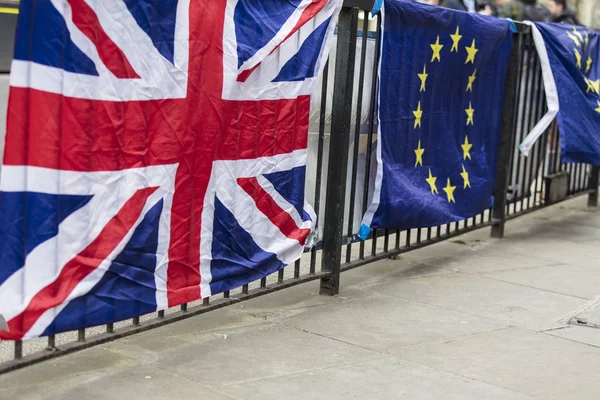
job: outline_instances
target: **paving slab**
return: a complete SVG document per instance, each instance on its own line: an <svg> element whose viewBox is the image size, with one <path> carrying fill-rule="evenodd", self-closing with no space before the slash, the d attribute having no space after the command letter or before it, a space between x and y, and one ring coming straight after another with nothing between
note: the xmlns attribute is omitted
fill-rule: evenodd
<svg viewBox="0 0 600 400"><path fill-rule="evenodd" d="M585 304L586 300L574 297L499 281L481 276L466 274L453 274L419 279L387 283L370 288L373 292L397 297L410 301L418 302L494 320L505 324L509 324L535 330L543 330L558 326L561 318Z"/></svg>
<svg viewBox="0 0 600 400"><path fill-rule="evenodd" d="M555 264L568 264L597 269L600 268L600 255L597 242L584 242L574 243L565 241L540 238L529 240L519 240L515 238L510 238L505 242L501 244L511 251L532 257L553 262ZM551 247L552 251L548 251Z"/></svg>
<svg viewBox="0 0 600 400"><path fill-rule="evenodd" d="M484 275L502 281L535 288L587 299L594 299L600 292L600 269L590 268L564 264L499 271Z"/></svg>
<svg viewBox="0 0 600 400"><path fill-rule="evenodd" d="M273 324L264 324L259 326L241 328L227 332L221 335L214 334L201 336L193 343L175 348L158 354L157 364L162 369L178 376L211 386L222 386L250 380L261 379L350 363L381 358L380 354L335 340L303 332L297 329Z"/></svg>
<svg viewBox="0 0 600 400"><path fill-rule="evenodd" d="M472 315L431 306L390 296L373 295L369 298L354 302L333 306L324 307L307 314L299 315L278 320L283 324L380 352L386 352L402 346L435 340L448 339L496 329L507 325Z"/></svg>
<svg viewBox="0 0 600 400"><path fill-rule="evenodd" d="M457 255L452 253L427 259L424 263L456 272L476 274L486 274L501 271L530 268L549 265L555 265L557 262L537 258L524 254L512 252L494 247L496 240L490 239L483 248L478 248L472 251L461 253Z"/></svg>
<svg viewBox="0 0 600 400"><path fill-rule="evenodd" d="M195 342L199 337L203 337L209 334L222 335L229 331L249 326L258 325L265 322L261 319L256 317L252 314L240 311L232 307L228 307L203 314L160 328L155 329L121 339L115 343L121 345L135 344L136 348L147 350L154 352L166 351Z"/></svg>
<svg viewBox="0 0 600 400"><path fill-rule="evenodd" d="M222 388L226 392L240 397L270 400L279 400L287 394L294 393L291 397L312 400L329 399L333 400L362 399L405 399L458 400L505 399L524 400L533 398L514 391L487 384L435 369L401 360L389 358L379 360L353 364L336 368L330 368L283 377L245 383Z"/></svg>
<svg viewBox="0 0 600 400"><path fill-rule="evenodd" d="M548 335L519 328L509 328L446 341L417 345L395 351L394 355L408 360L468 377L480 381L507 388L541 399L597 399L600 388L599 372L600 368L600 349Z"/></svg>
<svg viewBox="0 0 600 400"><path fill-rule="evenodd" d="M600 348L600 329L596 328L587 327L579 326L567 326L562 328L548 331L544 332L544 333L549 335L558 337L593 346Z"/></svg>
<svg viewBox="0 0 600 400"><path fill-rule="evenodd" d="M169 374L162 370L154 367L136 365L132 365L127 368L122 367L93 373L71 373L67 380L60 380L60 377L53 376L51 381L37 382L32 379L25 383L0 388L0 398L5 399L47 400L66 399L78 400L127 399L162 400L166 398L179 399L195 399L200 397L215 400L237 400L235 396L225 394L219 391L189 380Z"/></svg>
<svg viewBox="0 0 600 400"><path fill-rule="evenodd" d="M346 297L347 289L367 289L370 285L380 283L383 281L393 281L401 279L416 279L429 276L448 274L454 272L452 270L421 261L416 261L402 257L398 259L387 259L345 272L341 276L343 292L343 297ZM426 253L421 254L426 255Z"/></svg>

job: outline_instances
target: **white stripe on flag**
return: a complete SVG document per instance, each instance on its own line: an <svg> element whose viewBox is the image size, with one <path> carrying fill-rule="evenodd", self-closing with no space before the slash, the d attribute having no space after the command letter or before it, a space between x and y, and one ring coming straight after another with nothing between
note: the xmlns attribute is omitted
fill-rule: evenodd
<svg viewBox="0 0 600 400"><path fill-rule="evenodd" d="M529 21L523 22L531 26L535 46L537 50L541 65L543 79L547 101L548 111L536 125L519 146L520 151L524 156L528 156L533 146L550 125L558 113L560 108L555 79L550 65L546 46L543 38L540 32L534 23Z"/></svg>

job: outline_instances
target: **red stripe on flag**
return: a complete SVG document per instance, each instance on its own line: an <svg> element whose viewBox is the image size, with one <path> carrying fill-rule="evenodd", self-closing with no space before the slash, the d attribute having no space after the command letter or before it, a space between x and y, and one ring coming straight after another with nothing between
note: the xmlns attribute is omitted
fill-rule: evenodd
<svg viewBox="0 0 600 400"><path fill-rule="evenodd" d="M83 0L68 0L72 10L72 18L74 23L82 32L86 36L93 42L97 49L101 60L110 71L118 78L124 79L129 78L131 79L140 78L127 59L127 58L118 46L111 40L102 27L94 10Z"/></svg>
<svg viewBox="0 0 600 400"><path fill-rule="evenodd" d="M274 225L278 227L283 234L290 239L297 240L302 246L312 230L304 228L299 228L288 212L284 211L264 189L255 177L251 178L238 178L237 182L247 194L255 200L257 207Z"/></svg>
<svg viewBox="0 0 600 400"><path fill-rule="evenodd" d="M8 323L9 332L1 332L0 337L6 340L19 340L28 332L44 312L63 303L78 284L98 268L101 263L109 256L132 228L138 219L149 196L156 191L157 187L152 187L138 190L124 205L119 211L107 224L95 240L85 249L65 265L56 280L36 294L22 313L12 319Z"/></svg>
<svg viewBox="0 0 600 400"><path fill-rule="evenodd" d="M288 39L305 24L314 17L318 13L323 9L329 0L313 0L311 4L307 6L296 25L288 35L282 42L283 43Z"/></svg>
<svg viewBox="0 0 600 400"><path fill-rule="evenodd" d="M266 157L306 149L311 97L305 95L295 99L253 101L213 101L208 104L204 98L194 97L192 102L184 99L147 101L113 102L72 98L28 88L10 87L4 165L21 166L25 165L73 171L109 171L179 163L192 163L195 158L208 162L208 172L213 159L232 160ZM203 113L200 119L196 107L202 107ZM206 183L210 174L206 172Z"/></svg>
<svg viewBox="0 0 600 400"><path fill-rule="evenodd" d="M305 24L315 16L319 12L324 8L328 0L313 0L312 3L307 6L300 18L294 27L290 32L269 54L270 55L276 51L279 47L295 33ZM250 76L260 65L262 61L256 65L249 69L241 72L238 76L236 80L239 82L245 82Z"/></svg>

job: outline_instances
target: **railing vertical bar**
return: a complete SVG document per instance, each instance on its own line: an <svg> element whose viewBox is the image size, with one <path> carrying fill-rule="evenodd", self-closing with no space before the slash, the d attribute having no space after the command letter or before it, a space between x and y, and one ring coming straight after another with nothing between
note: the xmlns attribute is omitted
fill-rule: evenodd
<svg viewBox="0 0 600 400"><path fill-rule="evenodd" d="M387 229L385 229L384 246L384 251L386 254L389 250L389 230Z"/></svg>
<svg viewBox="0 0 600 400"><path fill-rule="evenodd" d="M23 344L22 340L16 340L18 341L14 341L14 358L15 360L19 360L23 358Z"/></svg>
<svg viewBox="0 0 600 400"><path fill-rule="evenodd" d="M580 192L587 191L588 189L588 185L589 181L588 174L589 165L587 164L583 164L581 165L580 184Z"/></svg>
<svg viewBox="0 0 600 400"><path fill-rule="evenodd" d="M522 40L522 34L518 33L512 37L513 45L511 52L505 84L504 97L502 112L496 171L496 182L494 192L493 217L490 209L490 218L492 222L491 237L503 238L504 234L504 229L506 218L507 209L506 205L509 180L511 175L507 175L510 168L512 156L518 157L514 151L515 116L517 115L515 104L520 95L518 91L519 84L521 59L520 45Z"/></svg>
<svg viewBox="0 0 600 400"><path fill-rule="evenodd" d="M375 117L376 111L376 100L378 80L378 68L380 48L380 38L381 18L380 14L377 14L376 19L376 31L375 54L373 61L373 71L371 91L371 96L369 110L369 118L368 122L369 130L367 140L367 153L365 159L365 174L363 196L363 215L366 213L368 205L368 195L370 180L371 163L373 147L373 143L374 129L376 121ZM360 258L364 260L365 252L365 243L361 241L360 248ZM375 232L372 237L376 237Z"/></svg>
<svg viewBox="0 0 600 400"><path fill-rule="evenodd" d="M534 77L532 80L533 92L531 102L531 108L530 117L528 122L527 129L524 133L524 135L528 134L539 120L539 102L542 90L541 71L538 61L537 52L532 50L532 67L534 71ZM534 172L534 166L537 162L537 146L534 146L531 157L526 158L529 166L526 182L525 191L529 195L522 199L521 209L529 209L531 206L531 199L534 194L530 193Z"/></svg>
<svg viewBox="0 0 600 400"><path fill-rule="evenodd" d="M572 183L572 194L576 193L580 190L579 189L580 169L581 165L580 163L575 163L572 168L573 172Z"/></svg>
<svg viewBox="0 0 600 400"><path fill-rule="evenodd" d="M362 45L360 59L360 68L358 86L358 91L356 109L356 118L352 162L352 170L350 183L351 187L348 212L349 216L348 231L347 233L348 237L352 237L354 230L354 213L357 184L359 147L360 147L361 126L362 104L365 77L367 48L368 28L368 12L364 11L364 15L362 31ZM352 240L347 244L346 263L350 263L351 257ZM365 174L365 180L368 178Z"/></svg>
<svg viewBox="0 0 600 400"><path fill-rule="evenodd" d="M540 205L543 205L542 201L544 200L544 196L543 192L544 188L544 177L546 173L546 167L548 160L547 161L548 147L548 137L546 133L542 138L542 140L538 143L541 154L542 160L540 164L541 171L540 174L540 178L538 184L536 184L536 192L534 198L534 204L540 203ZM537 198L539 194L539 199Z"/></svg>
<svg viewBox="0 0 600 400"><path fill-rule="evenodd" d="M328 80L329 60L326 61L324 68L322 78L321 98L319 122L319 130L317 156L315 191L314 206L315 214L320 218L322 179L324 146L325 134L327 102L328 84ZM316 270L316 260L318 251L315 245L311 250L310 270L313 275ZM299 279L299 268L295 268L298 270L298 274L295 273L294 277Z"/></svg>
<svg viewBox="0 0 600 400"><path fill-rule="evenodd" d="M56 338L55 334L52 334L48 336L47 352L48 351L55 351L56 349Z"/></svg>
<svg viewBox="0 0 600 400"><path fill-rule="evenodd" d="M553 173L556 173L562 170L563 165L562 164L562 155L560 151L560 134L556 120L555 120L552 126L553 126L554 138L554 152L555 164L554 168Z"/></svg>
<svg viewBox="0 0 600 400"><path fill-rule="evenodd" d="M373 229L373 234L371 244L371 256L373 256L377 254L377 247L378 231L377 229Z"/></svg>
<svg viewBox="0 0 600 400"><path fill-rule="evenodd" d="M516 34L518 47L516 51L519 57L517 70L516 85L516 93L514 97L514 104L515 104L511 118L514 120L513 131L512 135L516 136L518 132L516 130L518 129L516 121L522 114L521 106L521 97L523 82L524 81L523 72L525 61L524 52L524 34L520 32ZM519 163L519 155L514 150L511 143L511 150L508 179L510 183L515 183L512 181L515 176L515 162ZM514 202L515 195L514 188L512 193L513 199L505 202L506 212L505 210L506 215L510 215L510 207ZM513 36L513 46L515 41ZM506 99L506 93L504 95Z"/></svg>
<svg viewBox="0 0 600 400"><path fill-rule="evenodd" d="M598 198L600 179L600 167L596 166L591 166L591 170L588 187L590 191L588 198L588 207L598 207Z"/></svg>
<svg viewBox="0 0 600 400"><path fill-rule="evenodd" d="M351 125L352 101L358 20L358 9L354 8L343 7L339 15L334 87L330 144L330 149L336 149L329 152L323 238L323 255L321 269L326 275L320 280L320 293L333 296L339 294L339 288L342 259L342 243L349 148L349 141Z"/></svg>
<svg viewBox="0 0 600 400"><path fill-rule="evenodd" d="M532 106L531 102L533 93L534 73L531 59L536 57L536 53L533 46L532 35L526 35L526 42L527 56L523 58L526 65L524 74L525 78L524 92L525 90L524 103L519 106L524 110L520 121L520 128L516 139L517 143L521 143L531 120L532 114ZM517 184L521 184L522 188L519 194L520 198L515 199L515 212L518 204L521 206L519 211L523 211L523 202L527 191L526 182L526 178L527 165L530 159L521 157L518 151L517 152L512 145L512 150L517 161L516 174Z"/></svg>
<svg viewBox="0 0 600 400"><path fill-rule="evenodd" d="M573 192L572 188L573 180L573 164L571 163L565 165L566 169L566 171L568 174L568 193L570 196Z"/></svg>

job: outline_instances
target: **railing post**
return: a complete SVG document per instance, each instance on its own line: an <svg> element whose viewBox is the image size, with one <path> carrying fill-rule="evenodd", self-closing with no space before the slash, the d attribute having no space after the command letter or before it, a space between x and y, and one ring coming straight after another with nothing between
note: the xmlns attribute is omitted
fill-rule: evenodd
<svg viewBox="0 0 600 400"><path fill-rule="evenodd" d="M329 160L328 165L325 212L324 217L323 250L322 271L329 274L321 279L320 294L333 295L339 294L339 282L340 278L342 237L349 147L349 140L351 125L352 99L358 21L358 8L343 7L339 15L333 97Z"/></svg>
<svg viewBox="0 0 600 400"><path fill-rule="evenodd" d="M518 95L517 90L521 58L522 44L522 32L530 27L518 23L519 33L514 34L512 40L512 46L504 89L504 97L502 111L496 170L496 174L492 215L492 223L491 236L497 238L502 238L504 235L504 229L506 218L506 210L510 165L512 153L514 146L514 137L517 112Z"/></svg>
<svg viewBox="0 0 600 400"><path fill-rule="evenodd" d="M598 190L600 183L600 166L591 165L591 173L589 181L589 188L590 192L588 198L588 207L598 207L598 195L599 191Z"/></svg>

